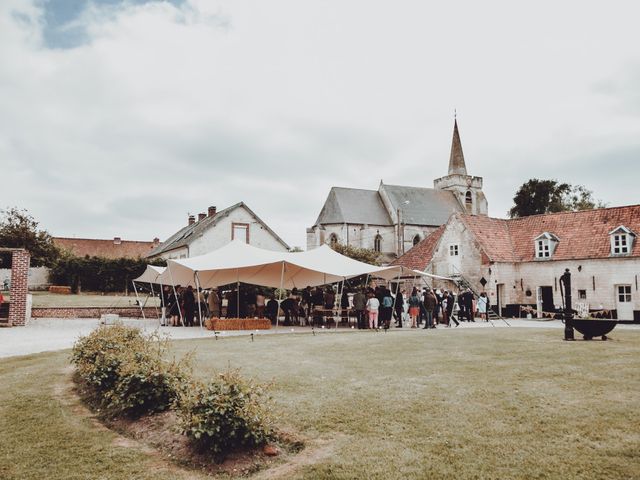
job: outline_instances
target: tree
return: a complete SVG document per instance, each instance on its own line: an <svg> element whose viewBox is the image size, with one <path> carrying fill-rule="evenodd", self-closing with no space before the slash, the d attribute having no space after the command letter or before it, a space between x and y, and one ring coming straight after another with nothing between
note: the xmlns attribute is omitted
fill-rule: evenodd
<svg viewBox="0 0 640 480"><path fill-rule="evenodd" d="M606 207L602 201L593 199L593 192L580 185L573 186L567 183L560 183L556 180L547 180L531 179L520 187L513 198L514 206L507 212L511 218L522 217L533 215L566 211L575 211Z"/></svg>
<svg viewBox="0 0 640 480"><path fill-rule="evenodd" d="M379 253L373 250L364 248L359 248L348 245L341 244L336 242L332 247L335 251L341 254L356 260L366 263L374 265L380 265L379 258Z"/></svg>
<svg viewBox="0 0 640 480"><path fill-rule="evenodd" d="M31 266L52 266L59 255L59 250L55 245L51 236L47 231L38 229L38 222L25 210L21 210L14 207L7 210L0 211L1 216L0 223L0 247L21 248L28 250L31 256ZM11 253L0 253L0 265L6 268L11 264Z"/></svg>

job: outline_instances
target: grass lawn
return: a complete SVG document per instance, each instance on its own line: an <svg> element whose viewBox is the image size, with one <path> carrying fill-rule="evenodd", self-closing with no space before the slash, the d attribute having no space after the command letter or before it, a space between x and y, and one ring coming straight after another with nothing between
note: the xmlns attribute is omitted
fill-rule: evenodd
<svg viewBox="0 0 640 480"><path fill-rule="evenodd" d="M100 307L104 308L117 307L131 307L135 306L136 298L133 293L128 296L120 295L80 294L63 295L61 294L53 294L46 292L31 292L33 295L33 307ZM153 307L154 305L159 306L159 298L148 298L146 306ZM140 301L145 302L146 295L140 294Z"/></svg>
<svg viewBox="0 0 640 480"><path fill-rule="evenodd" d="M274 470L257 473L258 478L402 479L406 478L497 479L640 479L640 331L614 330L611 342L562 342L562 330L523 328L382 332L357 332L258 336L253 343L248 337L174 342L173 347L178 356L194 350L198 375L207 376L230 367L241 367L243 375L274 382L273 395L280 427L297 433L307 441L305 450ZM124 443L115 434L94 424L68 392L68 352L0 360L0 478L14 479L135 478L203 478L199 472L184 472L142 446Z"/></svg>

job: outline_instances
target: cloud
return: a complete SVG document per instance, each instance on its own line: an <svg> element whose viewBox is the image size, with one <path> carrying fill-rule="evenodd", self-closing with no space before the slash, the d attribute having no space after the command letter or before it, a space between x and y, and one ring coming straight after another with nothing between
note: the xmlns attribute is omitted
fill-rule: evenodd
<svg viewBox="0 0 640 480"><path fill-rule="evenodd" d="M458 108L463 146L470 174L483 176L491 214L504 215L516 188L530 178L556 178L585 185L606 201L636 204L632 182L640 173L637 162L627 164L623 174L607 173L619 183L619 193L610 196L598 162L617 151L629 151L624 158L633 158L640 125L611 105L634 104L638 55L634 47L636 6L626 5L615 27L597 27L602 18L599 7L572 2L560 5L545 2L523 11L494 0L481 7L472 2L437 7L428 3L253 1L87 1L69 2L6 0L0 6L0 153L3 183L0 205L24 206L55 235L137 238L166 237L183 225L187 214L244 201L291 245L305 245L305 228L314 222L331 185L376 189L379 182L428 186L447 171L454 108ZM581 23L573 22L576 5L581 5ZM604 72L628 72L627 76ZM553 4L554 16L546 15Z"/></svg>

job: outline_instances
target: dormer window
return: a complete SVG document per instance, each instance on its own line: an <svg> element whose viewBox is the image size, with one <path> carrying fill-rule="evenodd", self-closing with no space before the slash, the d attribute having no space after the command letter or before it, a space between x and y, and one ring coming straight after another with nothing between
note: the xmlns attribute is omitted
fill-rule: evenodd
<svg viewBox="0 0 640 480"><path fill-rule="evenodd" d="M548 232L545 232L541 235L535 238L535 251L537 259L547 259L551 258L555 250L557 244L559 240L556 236Z"/></svg>
<svg viewBox="0 0 640 480"><path fill-rule="evenodd" d="M626 227L622 225L609 232L611 247L611 254L615 256L620 255L630 255L636 234Z"/></svg>

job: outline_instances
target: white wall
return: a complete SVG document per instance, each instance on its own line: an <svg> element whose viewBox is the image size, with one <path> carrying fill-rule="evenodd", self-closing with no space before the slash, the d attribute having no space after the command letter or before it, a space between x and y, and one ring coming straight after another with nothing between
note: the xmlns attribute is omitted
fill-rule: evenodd
<svg viewBox="0 0 640 480"><path fill-rule="evenodd" d="M46 267L33 267L29 268L28 285L29 288L36 288L45 286L49 284L49 269ZM0 288L1 290L5 280L10 282L11 276L11 269L0 269Z"/></svg>
<svg viewBox="0 0 640 480"><path fill-rule="evenodd" d="M256 218L252 216L248 210L243 207L238 207L219 219L216 218L215 226L206 230L202 236L193 240L189 247L189 257L201 255L210 252L227 244L232 241L232 223L244 223L249 224L249 244L264 249L276 251L287 251L287 248L278 241Z"/></svg>

